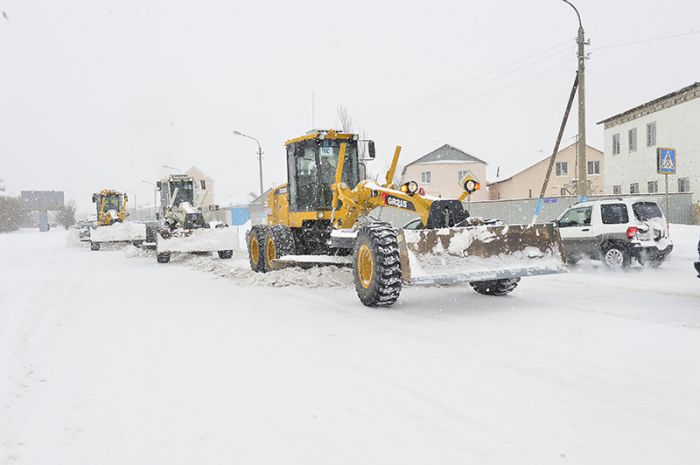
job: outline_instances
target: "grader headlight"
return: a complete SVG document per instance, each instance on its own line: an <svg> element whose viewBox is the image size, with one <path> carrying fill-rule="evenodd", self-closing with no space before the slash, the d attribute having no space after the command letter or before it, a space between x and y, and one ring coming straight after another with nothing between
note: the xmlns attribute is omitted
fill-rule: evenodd
<svg viewBox="0 0 700 465"><path fill-rule="evenodd" d="M418 190L418 184L414 181L408 181L400 186L400 188L401 192L406 193L410 195L414 195Z"/></svg>
<svg viewBox="0 0 700 465"><path fill-rule="evenodd" d="M467 179L464 183L464 190L470 194L471 194L479 190L480 190L480 183L476 181L473 179Z"/></svg>

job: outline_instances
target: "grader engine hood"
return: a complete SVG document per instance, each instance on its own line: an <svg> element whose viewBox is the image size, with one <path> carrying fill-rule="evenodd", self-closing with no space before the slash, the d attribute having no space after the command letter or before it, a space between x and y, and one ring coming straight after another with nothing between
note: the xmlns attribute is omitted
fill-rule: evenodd
<svg viewBox="0 0 700 465"><path fill-rule="evenodd" d="M398 234L403 282L419 285L448 284L560 273L565 271L561 250L561 244L558 232L552 224L491 226L485 225L451 228L414 230L403 230Z"/></svg>

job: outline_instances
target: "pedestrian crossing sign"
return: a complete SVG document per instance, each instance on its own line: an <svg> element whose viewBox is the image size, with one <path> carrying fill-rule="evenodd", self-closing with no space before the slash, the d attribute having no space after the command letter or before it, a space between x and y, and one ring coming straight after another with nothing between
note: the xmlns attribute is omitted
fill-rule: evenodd
<svg viewBox="0 0 700 465"><path fill-rule="evenodd" d="M661 148L657 148L657 174L676 174L676 150L673 148L663 148L659 147Z"/></svg>

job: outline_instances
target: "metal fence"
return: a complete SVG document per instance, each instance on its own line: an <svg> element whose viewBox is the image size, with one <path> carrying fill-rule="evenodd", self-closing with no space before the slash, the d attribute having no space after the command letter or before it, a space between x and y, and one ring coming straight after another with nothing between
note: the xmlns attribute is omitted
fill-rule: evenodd
<svg viewBox="0 0 700 465"><path fill-rule="evenodd" d="M476 216L502 219L511 224L526 224L531 222L537 203L537 199L519 199L517 200L497 200L467 203L464 207L469 210L471 216ZM648 194L592 196L588 197L589 200L624 198L640 198L656 202L664 213L669 222L679 224L694 224L693 211L692 193L669 193L669 211L666 211L666 205L665 194ZM556 219L564 210L578 201L578 197L574 196L545 198L541 214L539 216L538 222L547 222Z"/></svg>

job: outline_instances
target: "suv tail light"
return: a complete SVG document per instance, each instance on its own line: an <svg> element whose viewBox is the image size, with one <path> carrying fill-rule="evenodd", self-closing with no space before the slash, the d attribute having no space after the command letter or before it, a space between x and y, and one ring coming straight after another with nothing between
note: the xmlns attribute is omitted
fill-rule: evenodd
<svg viewBox="0 0 700 465"><path fill-rule="evenodd" d="M631 226L627 228L627 237L630 239L632 239L636 237L638 230L638 228L634 226Z"/></svg>

